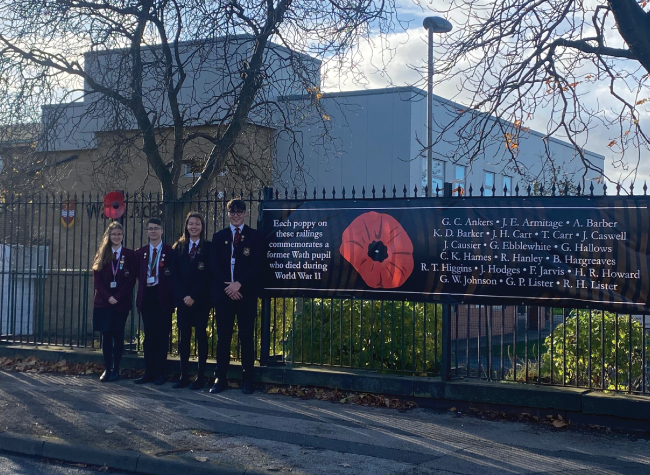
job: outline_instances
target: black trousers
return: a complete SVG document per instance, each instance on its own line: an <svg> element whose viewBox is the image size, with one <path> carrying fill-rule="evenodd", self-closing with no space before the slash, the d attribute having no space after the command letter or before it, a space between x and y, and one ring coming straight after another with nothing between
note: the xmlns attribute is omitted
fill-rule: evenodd
<svg viewBox="0 0 650 475"><path fill-rule="evenodd" d="M255 356L254 333L257 310L257 298L252 299L245 299L238 301L227 299L216 303L217 342L217 361L216 378L226 379L230 360L230 349L234 327L235 315L237 316L243 375L243 380L252 380Z"/></svg>
<svg viewBox="0 0 650 475"><path fill-rule="evenodd" d="M169 343L169 337L171 330L172 315L163 313L160 303L157 286L145 287L141 311L145 335L143 345L146 375L153 377L164 375Z"/></svg>
<svg viewBox="0 0 650 475"><path fill-rule="evenodd" d="M181 379L187 379L189 374L189 358L191 342L192 326L179 327L179 337L178 346L181 369ZM206 325L196 325L195 332L198 350L198 370L197 379L200 380L204 377L206 363L208 350L208 341L206 329Z"/></svg>
<svg viewBox="0 0 650 475"><path fill-rule="evenodd" d="M102 332L102 349L106 371L119 371L119 367L121 362L124 346L124 331L119 332Z"/></svg>

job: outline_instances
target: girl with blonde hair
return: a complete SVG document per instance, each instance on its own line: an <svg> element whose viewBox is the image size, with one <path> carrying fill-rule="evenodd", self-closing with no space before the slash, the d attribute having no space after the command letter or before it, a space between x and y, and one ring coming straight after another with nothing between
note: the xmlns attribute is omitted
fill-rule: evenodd
<svg viewBox="0 0 650 475"><path fill-rule="evenodd" d="M124 344L124 329L127 317L132 306L133 291L137 274L133 251L122 246L124 231L122 225L117 222L111 222L105 231L94 259L93 268L94 294L93 328L102 333L102 349L104 358L105 370L100 378L100 382L115 381L119 379L119 368L122 356Z"/></svg>

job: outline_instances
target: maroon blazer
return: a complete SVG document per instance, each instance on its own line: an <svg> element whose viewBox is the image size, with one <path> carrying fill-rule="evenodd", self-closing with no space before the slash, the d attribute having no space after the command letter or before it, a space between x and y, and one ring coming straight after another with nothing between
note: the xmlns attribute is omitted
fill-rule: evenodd
<svg viewBox="0 0 650 475"><path fill-rule="evenodd" d="M108 262L100 271L93 271L94 289L94 308L113 308L119 312L128 312L132 306L132 298L136 277L135 251L122 247L120 259L117 272L115 276L116 288L111 288L110 285L113 280L112 262ZM107 300L112 296L119 302L114 305L110 304Z"/></svg>
<svg viewBox="0 0 650 475"><path fill-rule="evenodd" d="M159 280L158 289L158 293L162 310L164 314L172 314L174 309L173 300L173 288L171 272L172 255L173 251L170 245L163 244L159 260L158 271ZM138 312L141 312L143 298L146 285L149 260L149 243L139 249L135 253L135 257L138 268L138 290L136 304Z"/></svg>

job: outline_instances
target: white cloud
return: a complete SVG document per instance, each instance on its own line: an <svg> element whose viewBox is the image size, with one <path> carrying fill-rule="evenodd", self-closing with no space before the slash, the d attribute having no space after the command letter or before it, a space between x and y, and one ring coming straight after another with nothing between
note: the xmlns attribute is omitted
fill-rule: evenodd
<svg viewBox="0 0 650 475"><path fill-rule="evenodd" d="M427 31L421 26L423 17L433 14L429 11L421 12L418 7L413 8L404 6L404 11L413 16L409 30L388 35L382 44L377 38L372 44L368 43L359 45L357 51L360 59L357 65L363 73L363 81L354 81L352 77L341 76L330 63L324 72L324 87L326 91L351 90L362 88L370 89L396 86L413 85L426 90L427 38ZM627 168L620 165L621 158L616 146L608 147L609 143L616 138L619 145L621 133L625 132L616 127L597 124L589 133L579 137L586 149L605 156L606 174L614 180L623 180L627 185L634 176L629 172L638 166L636 181L638 189L646 178L650 183L650 161L638 159L648 153L646 147L628 149L621 160L628 163ZM607 86L603 84L585 83L579 86L584 94L581 99L584 107L600 113L603 119L616 119L621 104L610 95ZM460 88L460 83L458 79L435 86L434 93L461 103L467 103ZM549 115L548 110L538 109L535 116L527 125L545 134L547 128ZM618 47L624 46L620 37L611 26L607 32L607 38L611 46ZM642 113L641 123L650 130L650 111L647 107ZM624 93L627 99L635 103L636 91L631 88ZM650 92L645 87L646 94L650 101ZM588 70L575 71L576 75ZM434 71L436 52L434 51ZM561 141L564 137L557 136Z"/></svg>

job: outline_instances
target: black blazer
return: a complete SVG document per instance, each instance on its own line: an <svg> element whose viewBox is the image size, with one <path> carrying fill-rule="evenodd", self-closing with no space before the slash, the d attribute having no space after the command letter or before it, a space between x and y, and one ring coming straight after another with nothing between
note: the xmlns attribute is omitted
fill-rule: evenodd
<svg viewBox="0 0 650 475"><path fill-rule="evenodd" d="M180 245L173 248L171 266L172 281L174 289L174 307L185 307L183 300L188 294L196 303L192 306L211 307L210 290L210 272L209 267L211 242L202 239L197 249L194 259L190 262L189 255L190 248L187 244L181 252Z"/></svg>
<svg viewBox="0 0 650 475"><path fill-rule="evenodd" d="M256 299L262 290L262 281L261 277L263 266L263 242L260 232L244 224L241 231L241 240L234 252L235 259L234 274L234 280L241 284L240 292L243 299ZM227 282L231 281L231 252L233 238L231 228L227 227L213 235L210 257L210 269L212 281L211 286L211 296L213 301L217 303L229 299L224 290Z"/></svg>

